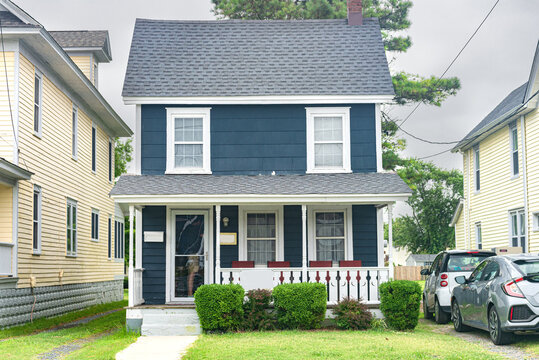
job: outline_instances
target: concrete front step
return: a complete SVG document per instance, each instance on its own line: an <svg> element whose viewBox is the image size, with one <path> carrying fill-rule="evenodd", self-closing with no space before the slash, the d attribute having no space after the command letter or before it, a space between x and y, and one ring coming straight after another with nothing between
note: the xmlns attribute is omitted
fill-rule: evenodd
<svg viewBox="0 0 539 360"><path fill-rule="evenodd" d="M169 314L165 315L153 314L144 314L143 324L148 325L152 325L167 324L174 325L178 324L183 325L199 325L199 319L196 313L192 314Z"/></svg>
<svg viewBox="0 0 539 360"><path fill-rule="evenodd" d="M178 324L174 325L168 324L156 324L148 325L143 322L141 329L141 335L148 336L183 336L198 335L202 333L201 329L200 324Z"/></svg>

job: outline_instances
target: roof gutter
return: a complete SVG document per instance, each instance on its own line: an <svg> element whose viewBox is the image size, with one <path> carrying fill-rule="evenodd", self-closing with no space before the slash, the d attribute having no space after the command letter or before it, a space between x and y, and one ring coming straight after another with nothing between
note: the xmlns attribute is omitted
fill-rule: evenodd
<svg viewBox="0 0 539 360"><path fill-rule="evenodd" d="M451 151L453 153L466 150L470 148L475 144L512 121L517 119L521 116L523 116L534 110L537 107L528 103L539 94L537 92L523 103L515 107L488 124L488 125L478 130L472 135L470 139L461 142L454 147Z"/></svg>
<svg viewBox="0 0 539 360"><path fill-rule="evenodd" d="M80 80L85 84L92 93L100 102L108 112L111 116L129 136L133 134L133 132L129 127L110 105L104 98L82 71L73 61L66 52L43 27L40 31L41 36L51 45L56 52L70 67L77 75Z"/></svg>

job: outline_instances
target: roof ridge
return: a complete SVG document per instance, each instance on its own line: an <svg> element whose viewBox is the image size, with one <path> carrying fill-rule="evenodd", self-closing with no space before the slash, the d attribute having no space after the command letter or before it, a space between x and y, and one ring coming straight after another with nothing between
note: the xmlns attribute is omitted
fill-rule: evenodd
<svg viewBox="0 0 539 360"><path fill-rule="evenodd" d="M348 20L346 18L338 19L264 19L260 20L254 19L224 19L202 20L193 20L171 19L160 19L140 18L136 18L136 22L142 21L146 22L167 23L204 23L208 24L213 23L307 23L328 22L344 23ZM363 18L364 21L373 22L377 22L380 20L374 16L369 18Z"/></svg>

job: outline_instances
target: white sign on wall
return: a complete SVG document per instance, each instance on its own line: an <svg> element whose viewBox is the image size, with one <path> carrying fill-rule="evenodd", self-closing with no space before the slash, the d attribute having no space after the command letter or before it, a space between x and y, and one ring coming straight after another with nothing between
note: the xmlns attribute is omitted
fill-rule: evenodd
<svg viewBox="0 0 539 360"><path fill-rule="evenodd" d="M144 242L163 242L164 238L164 232L160 231L145 231L144 234Z"/></svg>

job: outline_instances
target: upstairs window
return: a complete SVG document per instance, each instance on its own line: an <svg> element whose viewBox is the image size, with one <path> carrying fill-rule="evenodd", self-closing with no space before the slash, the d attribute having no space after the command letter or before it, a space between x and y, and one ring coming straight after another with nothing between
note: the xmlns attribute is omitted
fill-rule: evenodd
<svg viewBox="0 0 539 360"><path fill-rule="evenodd" d="M112 257L112 218L113 217L109 216L108 221L108 258L111 259Z"/></svg>
<svg viewBox="0 0 539 360"><path fill-rule="evenodd" d="M307 108L307 172L314 173L351 172L350 145L350 123L349 108L340 108L318 107L316 108Z"/></svg>
<svg viewBox="0 0 539 360"><path fill-rule="evenodd" d="M36 71L34 82L34 133L40 137L42 133L42 75Z"/></svg>
<svg viewBox="0 0 539 360"><path fill-rule="evenodd" d="M210 162L210 108L167 108L167 173L173 173L180 174L184 173L203 174L207 174L211 173Z"/></svg>
<svg viewBox="0 0 539 360"><path fill-rule="evenodd" d="M78 134L77 136L78 128L78 109L75 107L73 107L72 114L72 156L75 160L77 157L77 150Z"/></svg>
<svg viewBox="0 0 539 360"><path fill-rule="evenodd" d="M77 202L68 198L67 203L67 234L66 241L67 239L66 254L68 256L76 256L77 244Z"/></svg>
<svg viewBox="0 0 539 360"><path fill-rule="evenodd" d="M519 167L518 144L518 133L517 128L515 123L513 123L510 127L510 133L511 153L512 175L516 177L519 173Z"/></svg>
<svg viewBox="0 0 539 360"><path fill-rule="evenodd" d="M92 160L92 171L95 172L96 172L96 152L97 130L95 126L92 126L92 142L91 146L92 156L91 162Z"/></svg>
<svg viewBox="0 0 539 360"><path fill-rule="evenodd" d="M475 183L475 190L476 192L480 191L480 153L479 148L478 146L473 149L474 157L474 163Z"/></svg>
<svg viewBox="0 0 539 360"><path fill-rule="evenodd" d="M113 140L109 139L108 150L108 159L109 177L109 182L112 182L113 180L113 175L114 171L113 166L113 146L112 141Z"/></svg>

